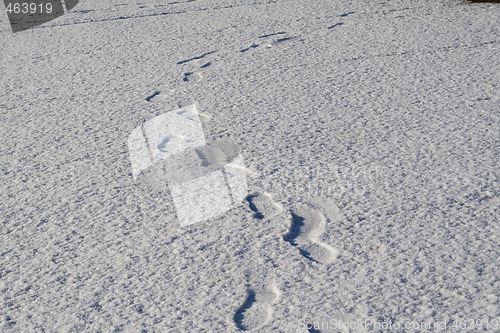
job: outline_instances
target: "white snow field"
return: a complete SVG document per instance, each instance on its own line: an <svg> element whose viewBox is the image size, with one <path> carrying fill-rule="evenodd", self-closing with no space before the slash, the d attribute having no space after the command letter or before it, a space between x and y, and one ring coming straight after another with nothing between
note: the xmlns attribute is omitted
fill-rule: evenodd
<svg viewBox="0 0 500 333"><path fill-rule="evenodd" d="M82 0L70 13L32 29L12 34L3 5L0 15L0 169L0 332L241 332L500 332L500 4L468 3L456 0L298 0L190 0L98 1ZM202 222L180 227L170 192L156 169L134 178L127 143L131 131L147 121L196 101L206 141L231 140L239 146L245 163L249 196L227 212Z"/></svg>

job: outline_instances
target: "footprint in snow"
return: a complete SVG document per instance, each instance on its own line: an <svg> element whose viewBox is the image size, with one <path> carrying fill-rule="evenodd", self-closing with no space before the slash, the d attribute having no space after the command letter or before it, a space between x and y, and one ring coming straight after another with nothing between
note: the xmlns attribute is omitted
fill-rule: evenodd
<svg viewBox="0 0 500 333"><path fill-rule="evenodd" d="M262 327L271 321L272 317L272 305L278 300L280 292L274 283L267 286L261 285L256 288L249 288L247 291L247 297L243 303L236 312L233 319L237 327L241 330L253 330Z"/></svg>
<svg viewBox="0 0 500 333"><path fill-rule="evenodd" d="M247 201L249 202L250 208L254 213L254 217L260 219L269 219L279 214L284 211L283 207L278 203L274 201L273 196L269 193L265 192L261 194L257 193L252 194L247 197Z"/></svg>
<svg viewBox="0 0 500 333"><path fill-rule="evenodd" d="M264 41L262 42L254 43L247 47L240 50L241 54L251 50L259 47L260 46L264 46L268 48L270 48L281 43L287 42L290 41L296 40L301 37L299 36L292 36L286 37L276 38L272 41L266 40L270 37L273 37L286 34L286 32L275 32L277 33L272 33L260 36L259 35L259 39L264 39Z"/></svg>
<svg viewBox="0 0 500 333"><path fill-rule="evenodd" d="M184 73L183 81L186 82L194 82L194 83L202 81L204 78L203 72L217 68L220 64L217 62L205 60L203 61L199 60L195 60L197 68L192 71Z"/></svg>
<svg viewBox="0 0 500 333"><path fill-rule="evenodd" d="M210 69L210 70L218 67L218 62L215 62L212 60L206 58L210 56L217 51L211 51L198 56L181 61L176 64L183 65L189 63L192 69L191 71L185 72L182 80L185 82L199 82L203 80L204 76L202 73Z"/></svg>
<svg viewBox="0 0 500 333"><path fill-rule="evenodd" d="M157 90L152 93L152 94L145 98L145 101L153 103L156 103L161 101L172 95L176 90L176 89L161 88L161 90Z"/></svg>
<svg viewBox="0 0 500 333"><path fill-rule="evenodd" d="M338 250L321 241L320 237L323 233L325 229L327 221L333 223L343 216L333 202L326 202L318 198L305 204L297 205L291 212L291 225L288 233L283 236L283 239L288 242L293 246L297 247L300 253L305 257L316 262L325 264L329 264L335 261L338 256Z"/></svg>
<svg viewBox="0 0 500 333"><path fill-rule="evenodd" d="M148 102L154 102L160 100L164 98L164 94L157 90L149 96L144 99Z"/></svg>
<svg viewBox="0 0 500 333"><path fill-rule="evenodd" d="M203 79L203 75L201 73L197 72L185 72L184 75L183 81L186 82L198 82L202 80Z"/></svg>

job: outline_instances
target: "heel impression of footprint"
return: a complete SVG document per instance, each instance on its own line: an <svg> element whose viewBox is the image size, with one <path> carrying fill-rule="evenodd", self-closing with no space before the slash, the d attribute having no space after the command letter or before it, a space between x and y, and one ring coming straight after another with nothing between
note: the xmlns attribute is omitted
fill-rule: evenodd
<svg viewBox="0 0 500 333"><path fill-rule="evenodd" d="M260 219L269 219L283 212L284 210L281 204L275 202L272 194L266 192L262 193L256 193L252 194L247 197L247 201L249 202L250 208L254 213L254 217Z"/></svg>
<svg viewBox="0 0 500 333"><path fill-rule="evenodd" d="M324 264L329 264L333 262L337 259L339 253L336 249L321 241L320 237L323 233L325 229L327 220L324 214L311 205L307 204L301 204L291 210L291 223L289 232L283 236L283 240L298 248L299 252L305 257L316 262Z"/></svg>
<svg viewBox="0 0 500 333"><path fill-rule="evenodd" d="M272 307L279 299L280 295L280 291L274 283L269 284L271 285L259 285L253 288L249 288L247 291L247 297L234 316L234 321L236 325L240 330L249 331L260 328L270 322L272 318Z"/></svg>

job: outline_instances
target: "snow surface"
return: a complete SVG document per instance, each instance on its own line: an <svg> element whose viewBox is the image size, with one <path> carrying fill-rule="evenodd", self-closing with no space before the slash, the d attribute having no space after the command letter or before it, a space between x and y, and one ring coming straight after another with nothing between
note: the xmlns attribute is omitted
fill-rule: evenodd
<svg viewBox="0 0 500 333"><path fill-rule="evenodd" d="M12 34L4 10L0 16L0 131L1 135L0 210L0 332L235 332L252 329L257 332L442 331L457 332L499 331L500 301L500 179L500 5L443 0L361 1L281 0L81 1L70 13L38 27ZM198 104L207 142L228 138L239 145L245 161L250 196L240 205L217 218L180 229L168 187L152 173L134 180L127 147L129 133L144 122L195 100ZM336 329L330 323L359 321L366 323L432 323L430 330L411 327L390 329L368 325ZM451 326L465 321L469 328Z"/></svg>

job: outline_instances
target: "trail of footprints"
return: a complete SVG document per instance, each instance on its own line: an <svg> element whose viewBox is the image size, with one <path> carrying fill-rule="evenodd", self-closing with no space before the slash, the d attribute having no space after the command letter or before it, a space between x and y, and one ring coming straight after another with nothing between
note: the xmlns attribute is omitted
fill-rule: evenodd
<svg viewBox="0 0 500 333"><path fill-rule="evenodd" d="M202 71L210 67L214 67L213 61L206 60L206 58L218 52L218 50L214 50L177 62L177 65L183 65L194 61L203 63L197 69L184 72L182 79L183 82L198 82L202 81L204 77ZM269 47L283 43L298 40L301 36L285 36L288 34L284 31L280 31L259 36L258 38L262 42L254 43L245 48L239 50L240 53L244 53L262 46ZM145 98L146 101L153 102L163 99L166 94L160 91L156 91L149 96ZM328 31L343 25L343 22L339 22L327 27ZM355 14L354 12L347 12L338 16L342 19L350 15ZM169 4L177 4L175 2ZM270 37L273 40L269 41Z"/></svg>
<svg viewBox="0 0 500 333"><path fill-rule="evenodd" d="M343 217L338 207L330 200L319 198L315 198L306 203L297 205L289 211L290 225L289 231L283 236L283 240L296 247L299 253L307 259L320 264L330 264L336 260L339 254L337 250L319 239L324 232L327 223L334 224ZM279 295L279 291L272 283L268 288L262 286L247 290L248 295L241 307L237 310L234 316L234 321L237 327L242 330L252 330L263 326L271 320L272 314L272 306L276 301ZM270 220L285 212L282 205L274 201L272 195L265 192L261 194L254 193L246 197L250 208L254 213L254 218L262 220ZM317 332L315 329L309 332Z"/></svg>
<svg viewBox="0 0 500 333"><path fill-rule="evenodd" d="M191 64L195 63L195 65L191 67L191 70L184 72L182 77L182 81L188 83L196 83L202 81L204 77L203 72L208 69L212 69L218 67L218 63L217 63L212 60L206 59L211 55L217 52L217 50L213 50L194 57L177 62L177 65ZM163 91L159 90L154 91L153 93L145 98L145 101L150 102L156 102L160 101L164 99L171 93L178 89L173 89L167 90L167 89Z"/></svg>
<svg viewBox="0 0 500 333"><path fill-rule="evenodd" d="M267 38L286 34L286 32L278 32L269 34L259 36L259 39L265 40L261 43L254 43L251 45L247 47L240 50L241 54L251 50L263 45L267 47L271 47L280 43L291 41L295 40L299 38L299 36L294 36L284 37L278 38L270 42L267 39Z"/></svg>
<svg viewBox="0 0 500 333"><path fill-rule="evenodd" d="M283 236L283 240L289 243L298 249L299 253L308 259L323 264L331 264L338 256L338 251L320 240L321 235L324 233L327 221L333 224L342 216L339 209L333 202L320 198L316 198L306 203L299 204L290 210L290 227L288 232ZM271 219L284 211L283 207L274 201L272 195L267 193L249 195L247 198L251 210L254 211L254 217L260 219Z"/></svg>
<svg viewBox="0 0 500 333"><path fill-rule="evenodd" d="M177 62L177 65L182 65L194 62L202 63L195 69L184 72L182 77L182 81L195 83L204 80L203 71L209 68L217 67L212 60L207 60L210 56L218 52L218 50L211 50L213 51L206 52ZM239 50L240 53L244 53L256 48L263 46L270 48L270 47L287 42L298 40L301 36L287 36L287 32L282 31L262 35L257 38L262 42L252 44L245 48ZM161 101L168 93L157 90L149 96L145 98L146 101L151 102ZM339 22L327 27L328 31L343 25L343 22ZM339 15L341 19L356 13L354 12L349 12ZM179 3L181 2L173 2L168 4L170 5ZM186 2L194 1L195 0L190 0Z"/></svg>
<svg viewBox="0 0 500 333"><path fill-rule="evenodd" d="M209 60L206 58L218 51L214 50L192 58L186 59L178 62L177 65L183 65L183 64L195 62L197 66L192 67L199 67L190 71L184 72L182 80L184 82L200 82L204 77L202 73L205 70L209 68L215 68L213 60Z"/></svg>
<svg viewBox="0 0 500 333"><path fill-rule="evenodd" d="M339 253L336 249L321 241L321 236L324 232L327 224L334 224L343 216L333 202L317 198L305 203L296 205L289 212L290 227L287 233L282 236L283 240L296 248L300 254L308 260L321 264L330 264L335 261ZM238 329L247 331L257 329L269 323L272 318L272 306L279 299L280 291L273 283L265 284L259 283L253 285L249 285L247 289L247 296L242 305L238 308L233 317L233 321ZM254 213L254 218L264 220L271 220L279 215L284 214L285 210L282 205L274 201L273 196L268 193L255 193L246 197L250 208ZM214 68L213 60L208 59L218 51L214 50L191 58L179 61L177 65L183 65L188 63L197 62L198 68L194 70L183 72L182 82L199 82L203 80L203 71L209 68ZM259 36L260 43L254 43L238 52L244 53L261 46L271 47L278 44L298 39L301 36L286 36L286 32L282 31ZM165 98L166 92L156 91L149 96L145 100L149 102L154 102ZM326 28L330 30L345 24L340 22ZM350 12L339 16L343 18L354 13ZM311 332L319 332L316 330L307 330ZM274 38L270 43L269 38Z"/></svg>

